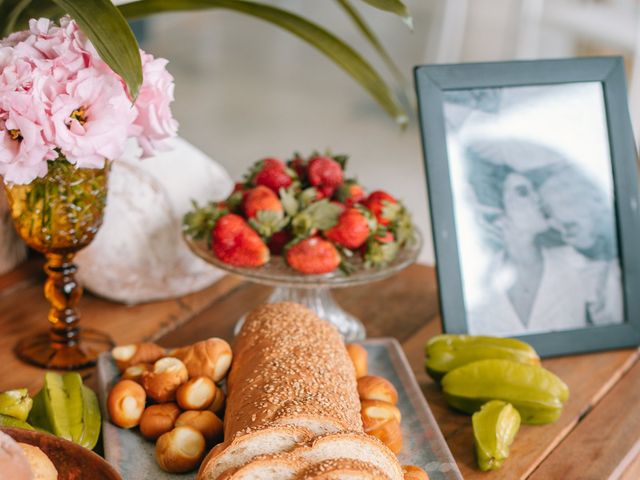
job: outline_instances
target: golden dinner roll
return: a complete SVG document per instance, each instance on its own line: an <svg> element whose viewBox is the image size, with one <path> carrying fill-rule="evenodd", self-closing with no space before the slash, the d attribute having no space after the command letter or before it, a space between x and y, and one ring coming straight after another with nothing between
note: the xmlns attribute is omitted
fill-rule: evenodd
<svg viewBox="0 0 640 480"><path fill-rule="evenodd" d="M58 480L58 472L52 461L49 458L40 448L26 443L18 443L24 452L28 460L33 476L33 480Z"/></svg>
<svg viewBox="0 0 640 480"><path fill-rule="evenodd" d="M404 465L402 466L404 474L404 480L429 480L428 474L421 468L414 465Z"/></svg>
<svg viewBox="0 0 640 480"><path fill-rule="evenodd" d="M358 379L358 393L361 400L378 400L387 402L396 405L398 400L398 395L397 391L391 382L384 378L379 376L365 376Z"/></svg>
<svg viewBox="0 0 640 480"><path fill-rule="evenodd" d="M139 428L141 435L150 440L155 440L163 434L171 431L174 427L177 419L182 412L176 403L165 403L150 406L145 409L140 420Z"/></svg>
<svg viewBox="0 0 640 480"><path fill-rule="evenodd" d="M175 401L177 389L188 380L188 374L187 369L183 362L176 358L170 357L166 357L154 362L153 371L142 373L142 385L148 396L159 403Z"/></svg>
<svg viewBox="0 0 640 480"><path fill-rule="evenodd" d="M365 431L367 427L374 428L377 423L382 423L391 420L401 421L401 412L396 406L390 403L378 400L363 400L361 403L361 415Z"/></svg>
<svg viewBox="0 0 640 480"><path fill-rule="evenodd" d="M217 415L221 417L224 412L224 408L226 403L226 396L222 389L216 385L216 389L214 394L214 398L208 408L211 411Z"/></svg>
<svg viewBox="0 0 640 480"><path fill-rule="evenodd" d="M165 349L154 343L146 342L148 343L142 343L119 346L115 347L112 351L112 356L121 372L122 372L132 365L147 363L151 364L155 362L166 355Z"/></svg>
<svg viewBox="0 0 640 480"><path fill-rule="evenodd" d="M180 414L176 421L175 426L189 426L199 431L205 438L208 445L211 445L222 440L223 434L223 422L211 411L206 410L204 411L187 411Z"/></svg>
<svg viewBox="0 0 640 480"><path fill-rule="evenodd" d="M143 373L148 372L152 370L153 366L152 364L144 363L139 363L141 364L132 365L126 368L123 373L121 379L126 379L135 381L137 383L141 383Z"/></svg>
<svg viewBox="0 0 640 480"><path fill-rule="evenodd" d="M204 456L206 444L204 436L197 430L188 426L182 426L175 428L159 437L156 444L156 459L159 466L165 471L171 473L185 473L196 469L199 465Z"/></svg>
<svg viewBox="0 0 640 480"><path fill-rule="evenodd" d="M377 438L389 448L393 453L397 454L401 451L403 444L403 438L400 424L396 419L390 420L377 425L374 429L365 429L366 433Z"/></svg>
<svg viewBox="0 0 640 480"><path fill-rule="evenodd" d="M203 410L210 406L215 397L217 388L212 379L208 377L201 376L192 378L178 388L176 395L176 399L179 406L185 410Z"/></svg>
<svg viewBox="0 0 640 480"><path fill-rule="evenodd" d="M368 355L366 349L359 344L354 343L346 345L347 350L355 369L356 373L356 378L360 378L368 374Z"/></svg>
<svg viewBox="0 0 640 480"><path fill-rule="evenodd" d="M113 387L109 393L107 401L107 409L112 422L116 425L123 428L132 428L138 425L145 409L146 397L145 390L137 383L131 380L122 380Z"/></svg>
<svg viewBox="0 0 640 480"><path fill-rule="evenodd" d="M214 382L218 382L226 376L232 361L232 351L230 345L225 341L219 338L211 338L204 341L198 342L190 346L184 347L170 352L170 355L183 361L187 368L190 378L205 376L211 378Z"/></svg>

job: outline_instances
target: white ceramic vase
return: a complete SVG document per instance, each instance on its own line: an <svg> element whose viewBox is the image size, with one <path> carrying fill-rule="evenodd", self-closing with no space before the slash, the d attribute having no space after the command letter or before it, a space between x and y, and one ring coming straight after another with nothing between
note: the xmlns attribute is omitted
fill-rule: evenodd
<svg viewBox="0 0 640 480"><path fill-rule="evenodd" d="M94 241L77 255L76 259L79 266L78 277L86 288L96 294L122 303L139 303L179 296L199 290L211 284L221 276L221 272L192 254L182 240L181 223L183 215L190 209L192 200L202 203L225 198L232 191L233 181L222 167L183 139L172 139L172 150L145 160L137 160L133 146L121 160L113 162L110 174L108 200L103 224Z"/></svg>

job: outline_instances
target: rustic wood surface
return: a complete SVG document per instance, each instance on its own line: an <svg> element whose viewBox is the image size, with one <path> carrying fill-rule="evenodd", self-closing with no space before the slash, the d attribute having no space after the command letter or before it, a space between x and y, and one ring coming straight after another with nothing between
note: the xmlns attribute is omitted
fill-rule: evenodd
<svg viewBox="0 0 640 480"><path fill-rule="evenodd" d="M511 457L500 471L482 474L475 466L470 420L468 416L451 411L446 405L439 389L424 372L424 342L440 330L435 271L432 267L414 266L391 279L369 285L335 291L335 296L345 309L362 319L370 337L393 336L401 342L423 391L465 478L502 479L594 479L621 478L628 480L640 478L640 366L638 350L632 349L544 360L544 365L564 379L571 389L571 397L561 418L554 424L543 426L523 426L512 448ZM211 336L221 336L231 341L234 322L249 309L265 300L270 292L269 288L247 283L236 277L229 276L203 291L176 299L135 306L120 305L86 294L81 304L82 324L107 331L119 344L152 339L166 346L182 345ZM25 385L35 392L42 382L42 371L24 364L14 357L12 349L19 337L46 328L46 304L41 291L44 278L41 259L33 258L12 272L0 277L0 391ZM93 372L89 369L83 373L90 384L94 381Z"/></svg>

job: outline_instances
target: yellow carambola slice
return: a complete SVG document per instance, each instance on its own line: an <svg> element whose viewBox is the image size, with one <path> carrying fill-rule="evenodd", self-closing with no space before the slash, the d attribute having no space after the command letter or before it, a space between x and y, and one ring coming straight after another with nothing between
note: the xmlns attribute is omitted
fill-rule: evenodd
<svg viewBox="0 0 640 480"><path fill-rule="evenodd" d="M473 414L472 420L475 446L478 465L482 471L497 470L502 466L509 454L509 447L513 442L520 425L520 416L515 408L510 404L502 401L494 400L483 405L479 411Z"/></svg>
<svg viewBox="0 0 640 480"><path fill-rule="evenodd" d="M0 414L9 416L24 421L28 418L33 402L26 388L13 390L0 393Z"/></svg>

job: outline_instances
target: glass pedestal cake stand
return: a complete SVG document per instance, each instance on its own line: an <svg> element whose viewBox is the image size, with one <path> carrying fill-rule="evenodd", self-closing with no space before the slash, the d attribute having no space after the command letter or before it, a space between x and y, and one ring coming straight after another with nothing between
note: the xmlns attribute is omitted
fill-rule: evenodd
<svg viewBox="0 0 640 480"><path fill-rule="evenodd" d="M282 256L273 256L267 264L258 268L245 268L237 267L221 262L214 254L204 240L195 240L185 235L185 240L192 251L205 261L227 272L242 276L252 282L275 287L266 303L274 303L286 301L299 303L308 307L320 317L335 325L347 342L362 340L366 337L365 328L361 321L341 308L334 299L330 289L349 287L365 284L385 279L413 264L419 255L422 245L422 235L416 230L413 237L398 254L394 260L384 267L366 269L360 259L353 259L350 263L353 267L353 272L347 275L338 270L327 274L317 275L307 275L296 272L287 266ZM238 333L244 320L244 315L235 326L235 333Z"/></svg>

